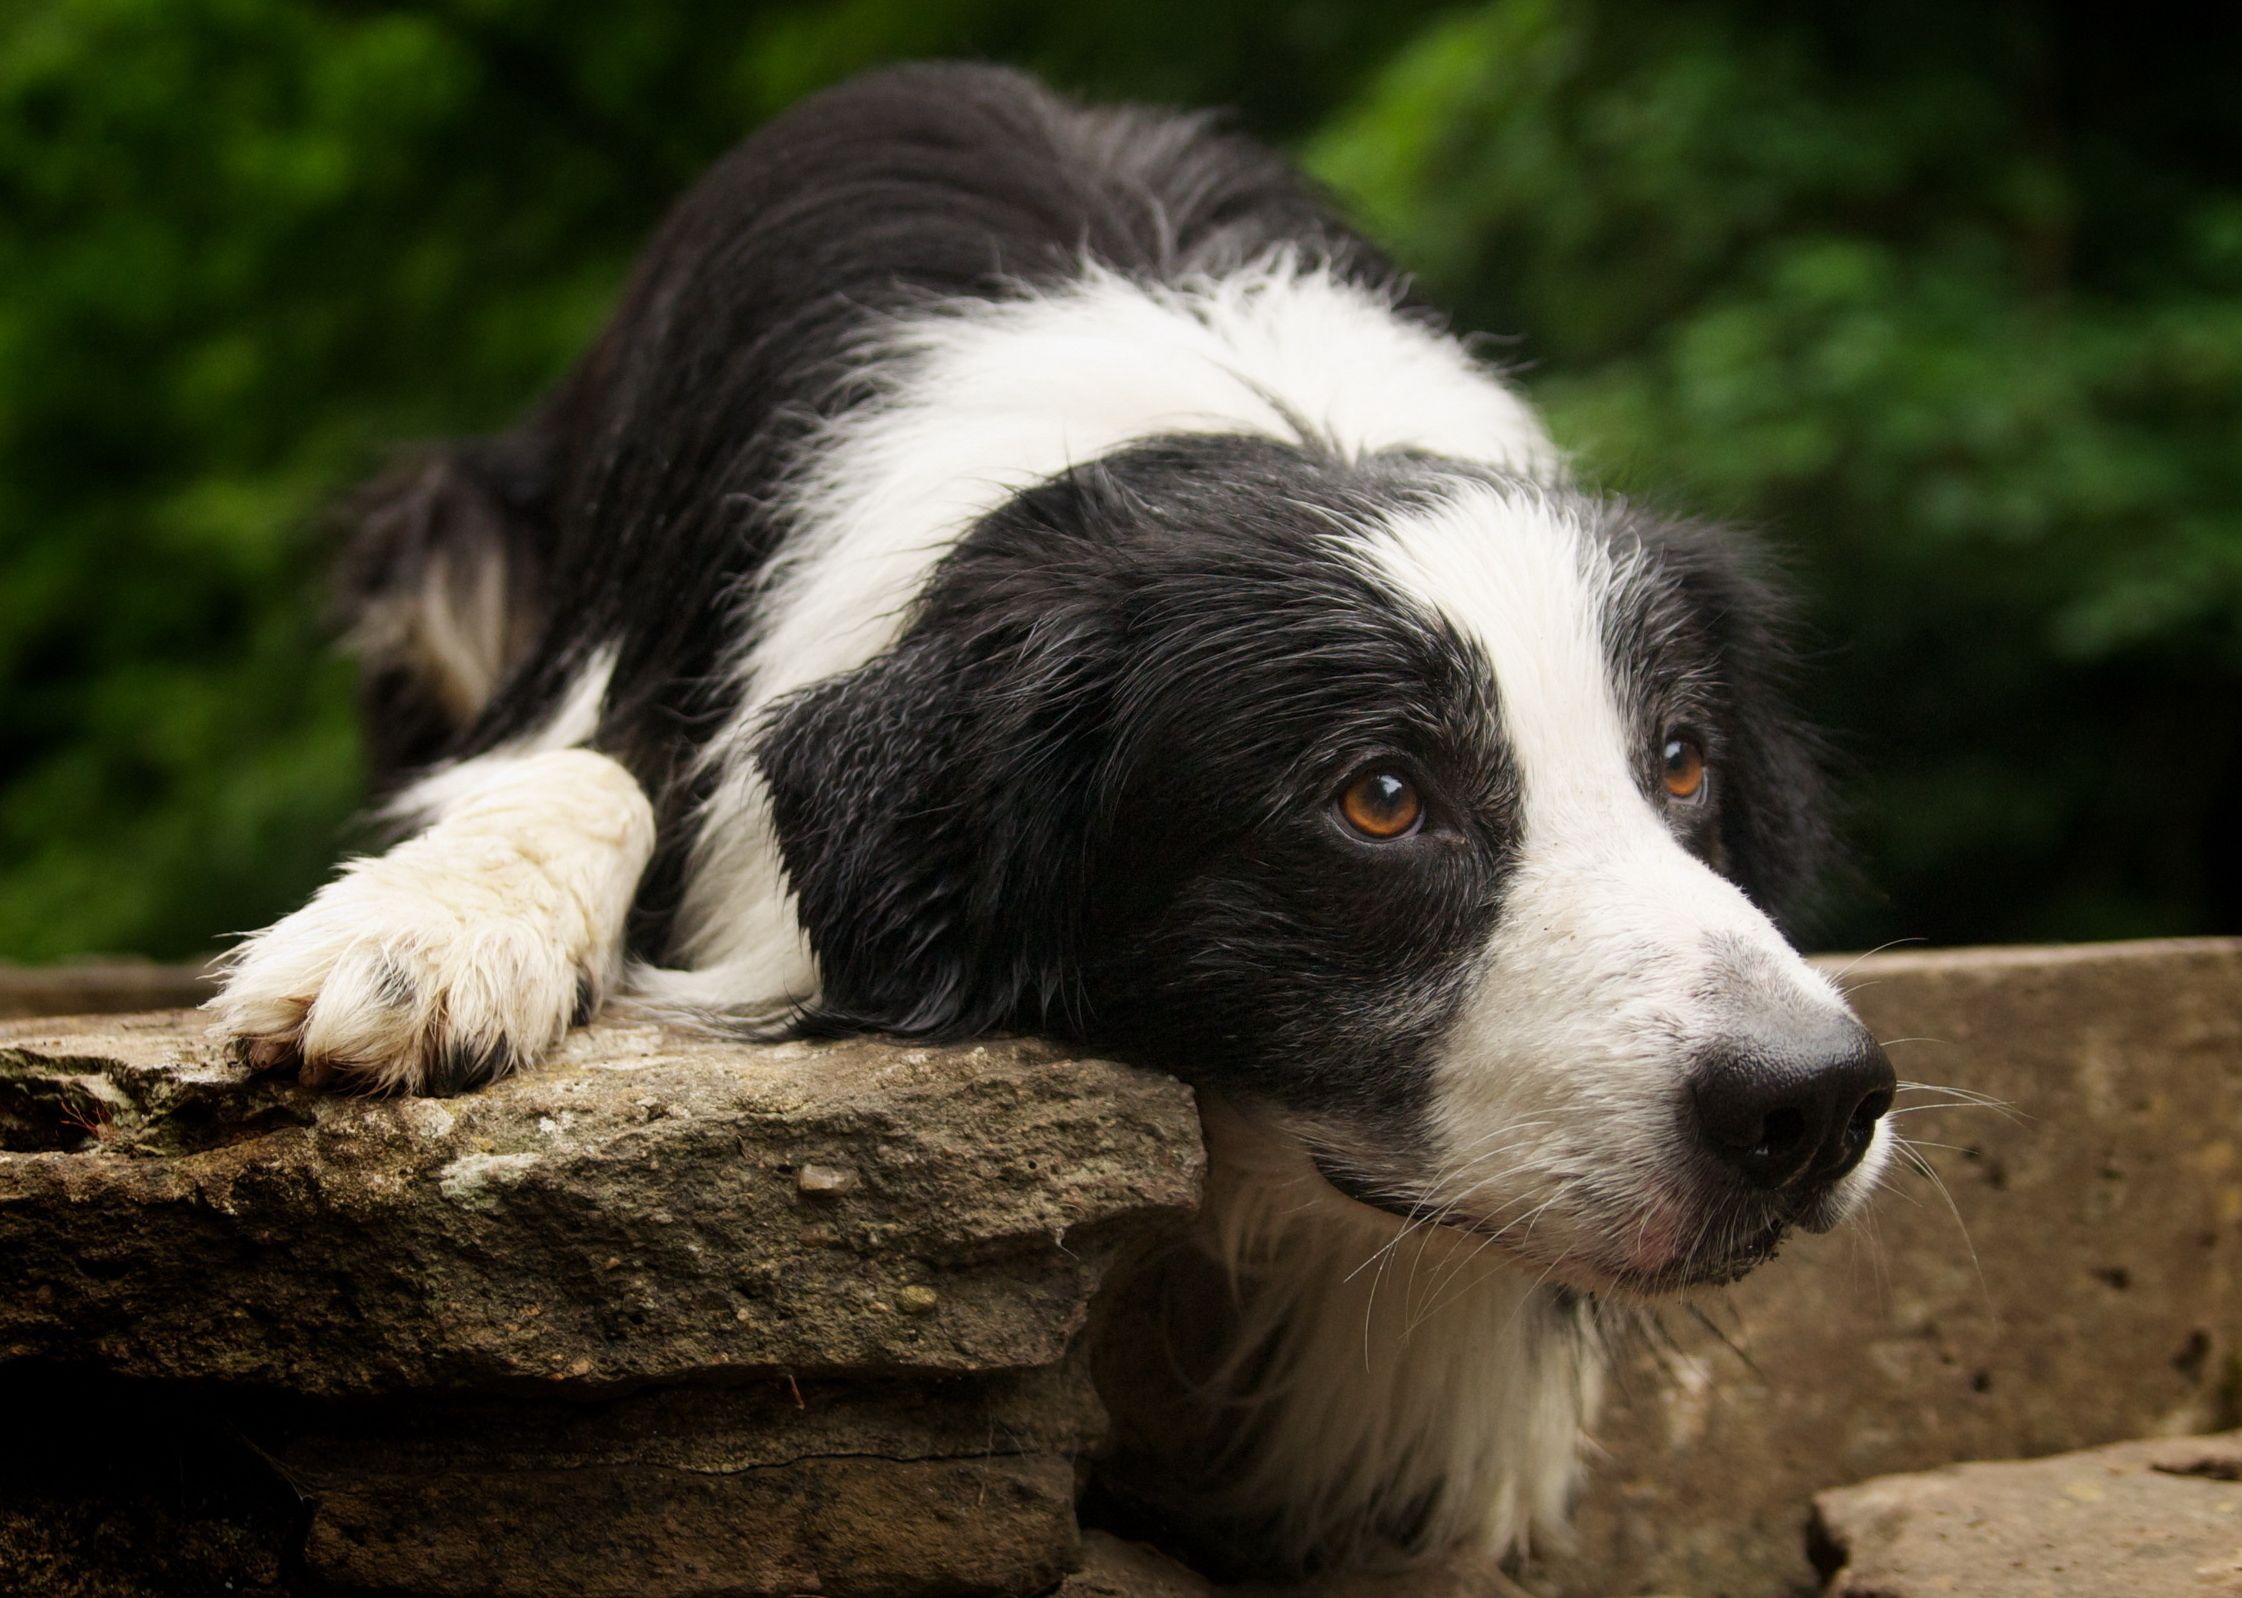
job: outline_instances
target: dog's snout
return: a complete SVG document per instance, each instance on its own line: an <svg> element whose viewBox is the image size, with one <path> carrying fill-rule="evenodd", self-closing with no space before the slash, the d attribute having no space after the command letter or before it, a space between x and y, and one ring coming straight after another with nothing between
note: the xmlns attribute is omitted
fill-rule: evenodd
<svg viewBox="0 0 2242 1598"><path fill-rule="evenodd" d="M1844 1017L1807 1035L1737 1040L1702 1061L1690 1087L1699 1136L1718 1158L1753 1186L1769 1190L1835 1181L1859 1163L1894 1095L1895 1075L1883 1051L1858 1023Z"/></svg>

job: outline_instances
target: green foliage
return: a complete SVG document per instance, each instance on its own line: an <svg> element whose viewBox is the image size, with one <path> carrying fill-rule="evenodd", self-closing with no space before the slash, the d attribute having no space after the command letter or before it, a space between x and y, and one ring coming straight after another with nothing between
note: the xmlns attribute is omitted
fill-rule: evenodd
<svg viewBox="0 0 2242 1598"><path fill-rule="evenodd" d="M285 0L17 0L0 23L0 958L48 958L92 950L194 951L287 909L330 864L359 787L346 669L326 652L317 620L329 539L318 512L400 441L501 426L561 373L595 330L632 255L672 195L756 121L827 81L889 57L952 52L1019 58L1101 91L1242 100L1259 126L1294 132L1406 36L1410 5L1369 13L1342 0L1212 7L1168 0L1055 15L1023 0L862 0L590 7L543 0L314 7Z"/></svg>
<svg viewBox="0 0 2242 1598"><path fill-rule="evenodd" d="M1051 7L1019 0L857 0L593 7L541 0L305 5L284 0L17 0L0 23L0 956L47 957L102 948L182 954L274 915L320 878L357 790L346 673L320 642L321 508L400 440L499 426L566 368L666 200L744 129L805 91L880 59L945 52L1013 59L1089 92L1236 105L1256 130L1295 143L1436 293L1499 332L1590 476L1683 508L1760 525L1801 574L1825 645L1807 684L1850 758L1864 886L1836 908L1834 936L2048 937L2234 926L2242 879L2230 793L2242 782L2242 205L2231 90L2216 52L2026 24L2017 12L1496 1L1459 10L1312 0Z"/></svg>
<svg viewBox="0 0 2242 1598"><path fill-rule="evenodd" d="M2242 780L2242 152L2226 61L2175 34L2147 43L2083 24L2025 26L2008 10L1601 4L1500 0L1428 29L1309 147L1312 164L1479 327L1522 331L1527 383L1591 478L1692 511L1761 527L1806 584L1822 649L1806 686L1845 754L1863 868L1830 928L1842 940L2060 938L2236 927L2242 887L2234 795Z"/></svg>

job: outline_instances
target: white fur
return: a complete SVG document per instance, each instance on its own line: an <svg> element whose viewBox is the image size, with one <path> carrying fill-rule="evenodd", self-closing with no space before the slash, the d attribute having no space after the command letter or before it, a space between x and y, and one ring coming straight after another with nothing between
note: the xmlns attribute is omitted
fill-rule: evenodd
<svg viewBox="0 0 2242 1598"><path fill-rule="evenodd" d="M1468 1547L1504 1553L1560 1539L1601 1387L1600 1349L1551 1325L1556 1312L1535 1280L1482 1240L1432 1225L1403 1230L1397 1219L1342 1197L1316 1172L1299 1143L1260 1118L1209 1100L1203 1106L1210 1156L1209 1189L1201 1223L1237 1286L1238 1335L1206 1399L1242 1420L1244 1445L1225 1465L1225 1510L1251 1523L1272 1523L1281 1548L1349 1563ZM1427 1505L1409 1547L1333 1546L1334 1528L1364 1528L1383 1511L1405 1522Z"/></svg>
<svg viewBox="0 0 2242 1598"><path fill-rule="evenodd" d="M416 806L434 817L427 829L383 855L353 861L305 907L247 940L231 956L224 988L211 1003L219 1031L243 1045L253 1063L269 1065L300 1055L304 1077L385 1092L412 1092L426 1086L450 1050L494 1057L502 1070L534 1058L561 1039L585 983L595 998L616 976L625 919L655 839L651 807L635 780L618 763L585 749L487 755L445 769L414 795Z"/></svg>
<svg viewBox="0 0 2242 1598"><path fill-rule="evenodd" d="M1523 787L1521 854L1506 883L1503 915L1476 965L1481 975L1438 1059L1433 1101L1443 1157L1434 1181L1410 1184L1436 1205L1478 1225L1503 1229L1502 1243L1542 1271L1593 1288L1616 1274L1657 1273L1702 1243L1698 1202L1668 1184L1681 1163L1685 1064L1720 1037L1742 995L1780 1006L1844 1013L1843 1001L1735 886L1685 849L1637 781L1652 731L1628 727L1603 639L1606 614L1625 573L1606 545L1529 489L1463 488L1439 509L1395 520L1368 553L1395 586L1450 622L1493 663L1503 726ZM1869 1192L1889 1151L1883 1125L1868 1155L1839 1191L1838 1210Z"/></svg>
<svg viewBox="0 0 2242 1598"><path fill-rule="evenodd" d="M705 751L720 781L704 812L679 926L688 972L647 976L662 997L729 1002L802 998L815 991L814 963L795 923L761 785L746 757L765 710L783 694L866 663L893 643L932 568L972 524L1024 487L1133 441L1161 435L1236 432L1296 439L1301 426L1348 454L1410 446L1530 474L1556 470L1557 454L1533 413L1454 338L1399 316L1390 301L1281 253L1245 270L1174 286L1146 284L1091 266L1071 285L1007 301L949 305L894 321L867 366L884 389L806 445L790 494L795 528L768 580L747 598L743 634L755 642L732 667L742 690L736 719Z"/></svg>

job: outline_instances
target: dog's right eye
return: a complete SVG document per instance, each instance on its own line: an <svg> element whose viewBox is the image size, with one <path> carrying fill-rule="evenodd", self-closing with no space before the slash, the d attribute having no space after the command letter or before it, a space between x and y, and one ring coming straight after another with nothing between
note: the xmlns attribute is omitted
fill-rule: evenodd
<svg viewBox="0 0 2242 1598"><path fill-rule="evenodd" d="M1423 819L1423 804L1415 787L1407 779L1390 770L1372 770L1355 778L1339 793L1336 803L1341 818L1355 832L1374 841L1393 840L1415 831Z"/></svg>

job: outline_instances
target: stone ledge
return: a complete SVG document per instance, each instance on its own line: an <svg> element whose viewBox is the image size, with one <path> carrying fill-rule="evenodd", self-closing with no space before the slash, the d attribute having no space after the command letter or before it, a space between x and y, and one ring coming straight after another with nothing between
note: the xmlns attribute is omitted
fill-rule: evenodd
<svg viewBox="0 0 2242 1598"><path fill-rule="evenodd" d="M1204 1598L1218 1589L1148 1552L1076 1531L1072 1498L1105 1426L1074 1345L1109 1262L1147 1229L1170 1227L1196 1198L1201 1162L1191 1095L1175 1083L1020 1042L940 1051L861 1043L741 1049L642 1027L593 1028L548 1068L462 1099L371 1105L247 1082L202 1039L198 1016L0 1025L0 1407L35 1444L0 1460L0 1588L84 1598L158 1591L645 1594L981 1594ZM1806 1594L1820 1587L1806 1535L1814 1495L1860 1478L2242 1424L2242 943L2203 941L2072 949L1906 953L1860 961L1846 980L1906 1077L1952 1081L2016 1109L1931 1106L1908 1115L1954 1197L1906 1178L1857 1233L1799 1241L1787 1258L1703 1305L1713 1331L1670 1313L1671 1342L1624 1361L1575 1550L1522 1573L1542 1598ZM1313 1588L1314 1598L1488 1598L1509 1588L1468 1561L1437 1573Z"/></svg>
<svg viewBox="0 0 2242 1598"><path fill-rule="evenodd" d="M662 1598L818 1592L834 1598L1047 1591L1079 1563L1076 1462L1101 1440L1105 1415L1072 1348L1111 1257L1141 1231L1190 1212L1204 1164L1192 1094L1169 1077L1069 1057L1033 1041L934 1050L858 1042L740 1047L640 1025L588 1028L543 1068L461 1099L372 1103L246 1078L188 1013L0 1025L0 1404L26 1436L174 1453L180 1474L230 1483L215 1508L114 1488L103 1452L25 1454L0 1466L0 1587L97 1565L117 1522L142 1528L113 1583L48 1591L215 1590ZM119 1511L65 1535L89 1493Z"/></svg>
<svg viewBox="0 0 2242 1598"><path fill-rule="evenodd" d="M1203 1162L1190 1092L1166 1077L1065 1057L1036 1042L925 1050L859 1042L740 1047L644 1027L598 1026L577 1035L548 1066L461 1099L373 1103L247 1080L184 1014L0 1027L0 1161L0 1360L82 1361L119 1376L255 1383L320 1397L535 1384L585 1390L735 1371L988 1371L1054 1365L1082 1323L1112 1231L1194 1205Z"/></svg>
<svg viewBox="0 0 2242 1598"><path fill-rule="evenodd" d="M1962 1592L1973 1598L2111 1598L2115 1595L2212 1595L2242 1593L2242 1431L2217 1437L2166 1439L2124 1444L2034 1461L1959 1465L1928 1473L1887 1477L1822 1494L1815 1500L1816 1533L1831 1574L1826 1598L1934 1598Z"/></svg>
<svg viewBox="0 0 2242 1598"><path fill-rule="evenodd" d="M2012 1107L2001 1111L1902 1093L1903 1120L1951 1194L1913 1172L1897 1172L1864 1221L1827 1238L1796 1240L1782 1259L1701 1305L1709 1326L1678 1309L1661 1317L1665 1334L1623 1362L1598 1439L1606 1454L1577 1518L1576 1549L1530 1569L1526 1584L1554 1598L1645 1592L1758 1595L1817 1592L1820 1582L1807 1557L1809 1505L1815 1493L1853 1481L1967 1460L2047 1455L2154 1434L2198 1433L2242 1424L2242 940L2165 940L2117 945L1908 952L1831 962L1904 1079L1949 1082Z"/></svg>

